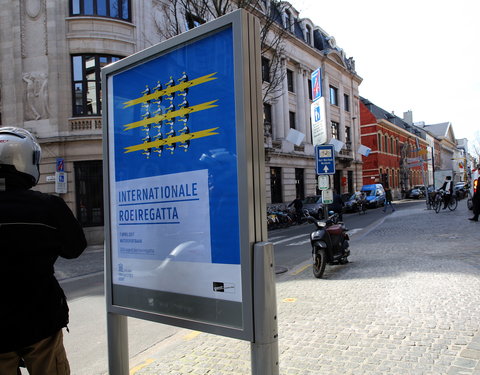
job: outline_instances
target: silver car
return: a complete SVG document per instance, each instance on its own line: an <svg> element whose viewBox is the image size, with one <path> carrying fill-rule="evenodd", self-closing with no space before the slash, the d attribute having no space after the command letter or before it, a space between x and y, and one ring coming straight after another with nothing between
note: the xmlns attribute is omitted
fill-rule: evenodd
<svg viewBox="0 0 480 375"><path fill-rule="evenodd" d="M303 201L303 209L308 211L309 215L319 219L323 218L323 209L322 196L320 195L316 195L314 196L307 196Z"/></svg>

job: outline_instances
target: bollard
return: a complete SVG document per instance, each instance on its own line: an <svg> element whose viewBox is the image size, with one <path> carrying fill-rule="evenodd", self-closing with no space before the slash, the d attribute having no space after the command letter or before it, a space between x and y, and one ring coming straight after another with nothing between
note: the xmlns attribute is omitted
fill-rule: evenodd
<svg viewBox="0 0 480 375"><path fill-rule="evenodd" d="M254 340L251 344L251 365L252 375L279 375L278 329L277 316L275 274L273 244L268 242L261 242L254 245L253 266L253 284Z"/></svg>

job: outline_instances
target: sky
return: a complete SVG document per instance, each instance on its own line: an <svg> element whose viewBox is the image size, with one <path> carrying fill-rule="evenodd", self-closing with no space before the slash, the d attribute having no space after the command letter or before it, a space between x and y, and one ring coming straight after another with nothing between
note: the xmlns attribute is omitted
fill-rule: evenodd
<svg viewBox="0 0 480 375"><path fill-rule="evenodd" d="M402 117L404 112L412 110L414 122L424 121L427 125L451 121L455 137L480 141L480 0L405 0L401 1L383 0L288 0L300 14L300 18L307 18L335 38L337 45L345 51L347 57L353 57L356 65L356 73L364 79L359 88L360 95L383 109Z"/></svg>

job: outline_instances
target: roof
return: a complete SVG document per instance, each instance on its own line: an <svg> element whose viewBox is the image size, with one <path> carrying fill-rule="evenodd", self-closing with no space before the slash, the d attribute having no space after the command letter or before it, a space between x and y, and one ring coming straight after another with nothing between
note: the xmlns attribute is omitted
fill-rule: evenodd
<svg viewBox="0 0 480 375"><path fill-rule="evenodd" d="M451 123L449 122L444 122L442 123L426 125L421 125L423 129L429 132L433 135L437 137L447 137L448 135L449 128L451 127Z"/></svg>
<svg viewBox="0 0 480 375"><path fill-rule="evenodd" d="M382 119L386 120L403 129L413 134L422 138L422 139L426 139L425 131L417 126L409 124L401 118L392 113L389 112L374 104L369 100L360 96L361 101L375 117L377 119Z"/></svg>

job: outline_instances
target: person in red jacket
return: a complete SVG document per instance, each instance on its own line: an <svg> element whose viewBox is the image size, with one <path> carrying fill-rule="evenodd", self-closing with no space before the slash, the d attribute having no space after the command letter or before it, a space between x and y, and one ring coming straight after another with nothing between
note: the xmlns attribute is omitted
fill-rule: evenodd
<svg viewBox="0 0 480 375"><path fill-rule="evenodd" d="M472 198L473 208L473 212L474 216L471 218L469 218L469 220L478 222L479 217L480 213L480 176L477 180L476 186L476 190Z"/></svg>
<svg viewBox="0 0 480 375"><path fill-rule="evenodd" d="M0 310L0 375L17 374L19 364L23 361L30 374L64 375L71 373L63 344L63 336L62 329L68 325L68 308L65 295L54 275L54 263L59 256L69 259L78 257L87 246L82 227L61 197L30 190L38 183L41 148L31 133L23 129L11 127L2 127L0 132L0 262L2 270L0 274L0 294L2 298L2 306Z"/></svg>

